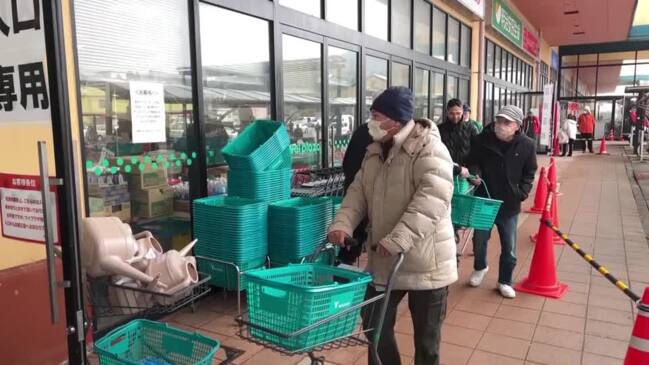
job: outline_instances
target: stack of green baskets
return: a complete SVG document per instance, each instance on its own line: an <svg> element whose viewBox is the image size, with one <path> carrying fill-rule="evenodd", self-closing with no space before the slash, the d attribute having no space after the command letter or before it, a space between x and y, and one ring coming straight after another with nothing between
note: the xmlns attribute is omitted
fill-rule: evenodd
<svg viewBox="0 0 649 365"><path fill-rule="evenodd" d="M228 179L228 195L270 202L289 198L291 193L292 165L290 145L290 139L285 127L282 123L268 120L257 120L249 126L236 138L223 148L221 152L229 166Z"/></svg>
<svg viewBox="0 0 649 365"><path fill-rule="evenodd" d="M193 232L198 241L194 249L196 255L231 263L236 265L243 271L260 267L265 264L268 248L267 228L268 224L268 207L266 203L237 197L214 196L195 200L193 206L193 215L194 221ZM235 266L198 258L197 262L200 270L211 276L210 284L232 290L237 289L237 272ZM245 283L241 283L241 288L245 288Z"/></svg>
<svg viewBox="0 0 649 365"><path fill-rule="evenodd" d="M343 198L342 196L333 196L330 198L332 202L332 208L333 216L334 218L337 212L340 208L342 204Z"/></svg>
<svg viewBox="0 0 649 365"><path fill-rule="evenodd" d="M302 197L285 200L270 204L268 213L269 223L269 255L272 263L286 263L301 259L314 253L318 246L324 242L327 229L332 219L332 207L331 200L325 197L313 198Z"/></svg>

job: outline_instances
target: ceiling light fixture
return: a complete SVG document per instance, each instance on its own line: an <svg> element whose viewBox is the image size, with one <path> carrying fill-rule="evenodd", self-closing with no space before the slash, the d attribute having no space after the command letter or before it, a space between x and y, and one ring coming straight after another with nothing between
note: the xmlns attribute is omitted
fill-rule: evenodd
<svg viewBox="0 0 649 365"><path fill-rule="evenodd" d="M564 15L572 15L579 14L579 11L578 10L574 10L572 11L568 11L564 12Z"/></svg>

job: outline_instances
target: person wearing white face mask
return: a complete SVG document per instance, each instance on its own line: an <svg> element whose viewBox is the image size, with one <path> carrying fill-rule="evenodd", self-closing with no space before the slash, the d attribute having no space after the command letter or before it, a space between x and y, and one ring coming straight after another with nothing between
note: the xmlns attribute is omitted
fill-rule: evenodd
<svg viewBox="0 0 649 365"><path fill-rule="evenodd" d="M415 365L438 365L440 360L441 327L446 313L448 286L457 280L456 250L450 214L450 205L453 192L453 163L434 123L426 119L413 120L414 102L411 90L403 87L391 87L376 98L371 107L371 117L368 123L368 131L374 142L369 145L360 169L345 196L328 234L329 241L341 245L364 218L368 217L368 271L372 273L374 283L367 290L367 298L375 296L385 284L398 254L404 253L405 259L394 279L394 289L390 297L378 347L379 356L383 364L400 365L401 361L394 331L399 302L407 295L415 333ZM373 328L379 312L363 311L364 328Z"/></svg>
<svg viewBox="0 0 649 365"><path fill-rule="evenodd" d="M502 108L496 116L496 121L485 128L482 134L478 136L472 146L467 162L472 171L479 171L480 177L493 199L503 200L503 202L495 222L500 237L501 249L497 287L503 297L514 298L516 293L512 287L512 276L516 263L516 245L518 216L521 210L521 202L527 198L532 188L537 165L535 142L521 131L523 116L522 109L509 105ZM487 260L487 244L492 231L475 230L473 239L474 249L474 271L469 280L470 285L476 287L480 285L488 271ZM480 187L474 195L487 197L486 189Z"/></svg>

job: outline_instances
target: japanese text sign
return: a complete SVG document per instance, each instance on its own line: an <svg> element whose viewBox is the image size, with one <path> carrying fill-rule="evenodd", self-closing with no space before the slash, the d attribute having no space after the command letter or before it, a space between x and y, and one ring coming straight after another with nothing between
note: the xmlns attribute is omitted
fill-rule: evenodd
<svg viewBox="0 0 649 365"><path fill-rule="evenodd" d="M44 226L44 220L40 179L40 176L6 174L0 173L0 216L2 233L4 237L33 242L44 242L45 233ZM56 187L52 186L49 191L53 209L52 229L54 230L54 242L59 243L59 221L56 197Z"/></svg>
<svg viewBox="0 0 649 365"><path fill-rule="evenodd" d="M0 6L0 122L11 121L50 121L50 102L48 93L46 55L42 13L40 0L2 0Z"/></svg>

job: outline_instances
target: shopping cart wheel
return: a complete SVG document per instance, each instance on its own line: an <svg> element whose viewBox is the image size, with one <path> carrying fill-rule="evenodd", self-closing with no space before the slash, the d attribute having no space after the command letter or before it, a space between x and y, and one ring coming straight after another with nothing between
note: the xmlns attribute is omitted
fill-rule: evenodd
<svg viewBox="0 0 649 365"><path fill-rule="evenodd" d="M319 357L312 353L310 353L308 354L311 361L311 365L325 365L325 357L321 356L319 356Z"/></svg>

